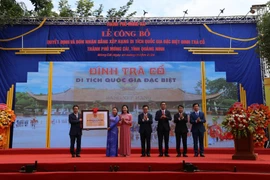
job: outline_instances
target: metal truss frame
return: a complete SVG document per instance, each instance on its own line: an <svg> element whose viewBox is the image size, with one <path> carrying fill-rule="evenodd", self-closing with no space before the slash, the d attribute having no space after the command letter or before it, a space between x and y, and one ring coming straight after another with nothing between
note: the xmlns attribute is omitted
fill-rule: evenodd
<svg viewBox="0 0 270 180"><path fill-rule="evenodd" d="M258 19L257 15L246 16L240 15L238 16L217 16L209 17L211 16L199 17L142 17L120 18L115 18L107 19L109 18L86 17L66 17L68 18L60 17L50 17L46 19L45 25L106 25L110 22L143 22L147 25L168 25L191 24L215 24L238 23L257 23ZM24 25L38 25L42 22L44 18L32 17L23 18L19 19L14 23Z"/></svg>

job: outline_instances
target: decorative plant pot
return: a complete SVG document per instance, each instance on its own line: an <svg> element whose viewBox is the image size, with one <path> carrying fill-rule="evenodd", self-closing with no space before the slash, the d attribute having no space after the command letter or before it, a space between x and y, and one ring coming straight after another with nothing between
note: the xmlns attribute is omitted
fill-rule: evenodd
<svg viewBox="0 0 270 180"><path fill-rule="evenodd" d="M253 135L248 133L248 135L247 137L237 138L234 139L235 149L235 153L232 157L233 160L256 160L257 158L257 154L254 153L254 146L253 139Z"/></svg>

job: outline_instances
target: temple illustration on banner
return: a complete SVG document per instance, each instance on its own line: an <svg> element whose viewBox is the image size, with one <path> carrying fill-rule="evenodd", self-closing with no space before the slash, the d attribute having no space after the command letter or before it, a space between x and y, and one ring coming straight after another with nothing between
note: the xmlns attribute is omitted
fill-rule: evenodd
<svg viewBox="0 0 270 180"><path fill-rule="evenodd" d="M196 94L188 93L180 89L169 89L165 88L147 89L124 90L118 89L94 89L86 88L84 89L69 89L63 92L53 94L52 99L53 103L59 104L63 104L73 103L77 104L84 109L89 108L90 104L98 102L108 108L110 108L114 106L119 107L124 104L128 105L131 111L135 111L139 109L143 104L148 104L152 110L159 108L159 102L166 100L167 106L171 109L175 109L179 104L183 104L185 106L190 106L196 102L201 102L201 94ZM33 98L39 103L47 103L47 95L39 95L28 92L29 95ZM219 98L223 92L207 95L207 100L211 100Z"/></svg>

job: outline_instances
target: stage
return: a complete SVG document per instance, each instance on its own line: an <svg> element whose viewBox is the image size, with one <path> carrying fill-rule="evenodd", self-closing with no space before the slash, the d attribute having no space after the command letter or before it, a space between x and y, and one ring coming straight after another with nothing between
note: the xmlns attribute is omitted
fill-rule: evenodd
<svg viewBox="0 0 270 180"><path fill-rule="evenodd" d="M180 177L193 178L197 177L201 179L224 179L230 178L230 180L246 177L270 177L269 168L270 170L270 150L266 149L257 149L256 152L259 156L257 161L240 161L232 160L231 158L234 151L233 149L220 149L208 148L205 152L206 157L194 157L191 149L189 150L188 157L176 157L176 153L171 150L170 157L158 157L157 149L152 150L151 157L140 157L140 149L133 149L131 157L105 157L105 149L93 149L83 149L83 151L80 158L72 158L68 152L68 149L18 149L4 150L0 151L0 177L10 179L44 179L61 179L62 175L64 174L71 178L89 179L90 178L105 178L121 179L125 178L132 179L144 178L167 179L167 178L176 179ZM30 174L22 174L18 172L22 166L35 163L37 160L37 172ZM198 167L199 172L191 173L183 172L183 161L190 163ZM114 166L119 166L118 172L110 172L110 168L114 168Z"/></svg>

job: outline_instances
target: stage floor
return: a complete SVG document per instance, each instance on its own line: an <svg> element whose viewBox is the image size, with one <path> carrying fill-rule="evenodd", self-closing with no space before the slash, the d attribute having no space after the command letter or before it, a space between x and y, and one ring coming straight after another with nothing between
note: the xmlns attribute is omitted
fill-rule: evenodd
<svg viewBox="0 0 270 180"><path fill-rule="evenodd" d="M254 161L246 160L232 160L232 149L221 149L219 151L210 150L206 150L205 157L193 157L193 154L189 153L187 157L176 157L175 153L170 154L171 157L158 157L157 150L154 150L155 154L151 154L151 157L140 157L140 153L135 153L128 157L105 157L105 149L95 150L95 152L99 152L103 154L83 153L80 158L72 158L66 149L54 149L56 150L48 149L29 149L24 150L20 149L20 150L14 150L0 151L0 172L17 172L23 166L29 164L34 164L36 160L38 164L38 172L74 171L109 171L110 167L119 166L119 171L178 171L178 172L183 170L183 160L187 163L191 163L196 166L197 166L200 171L233 172L235 169L240 172L268 173L270 168L270 150L259 150L258 160ZM83 152L90 152L93 150L89 149ZM138 148L137 150L133 150L133 152L139 152ZM21 151L22 154L19 153Z"/></svg>

